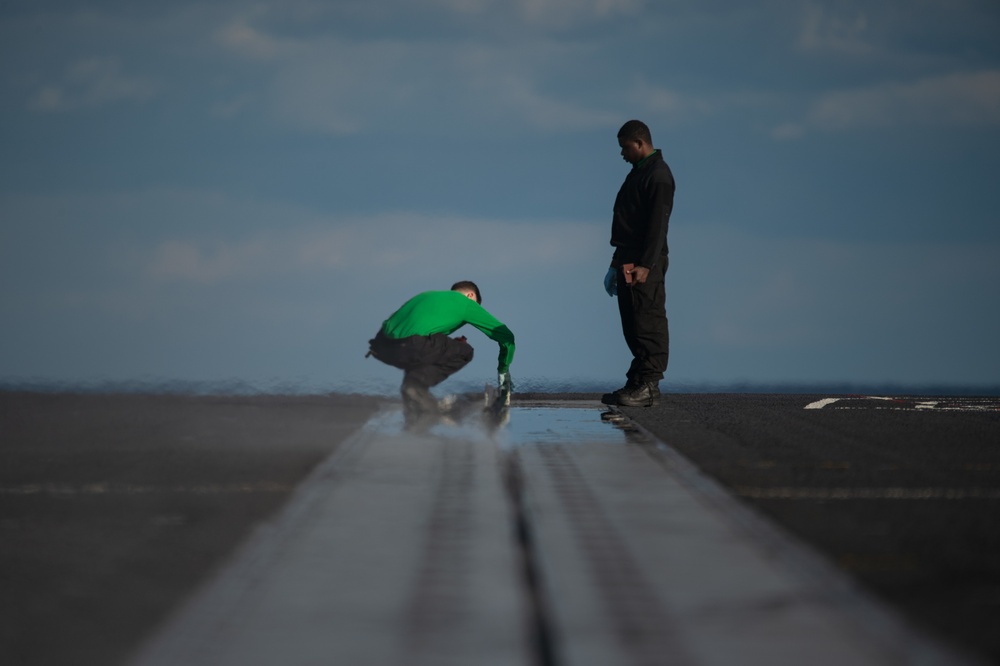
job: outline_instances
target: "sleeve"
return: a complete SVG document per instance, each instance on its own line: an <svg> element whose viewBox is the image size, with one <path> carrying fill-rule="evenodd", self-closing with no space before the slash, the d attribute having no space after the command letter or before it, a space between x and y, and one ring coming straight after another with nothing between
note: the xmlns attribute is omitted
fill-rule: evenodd
<svg viewBox="0 0 1000 666"><path fill-rule="evenodd" d="M670 183L662 179L654 177L648 184L647 200L649 201L648 217L639 265L648 268L654 268L661 259L664 250L673 200L673 189Z"/></svg>
<svg viewBox="0 0 1000 666"><path fill-rule="evenodd" d="M466 318L466 322L481 331L491 339L498 343L499 347L498 366L498 372L503 373L508 371L514 356L515 346L515 340L514 335L510 329L479 305L470 300Z"/></svg>

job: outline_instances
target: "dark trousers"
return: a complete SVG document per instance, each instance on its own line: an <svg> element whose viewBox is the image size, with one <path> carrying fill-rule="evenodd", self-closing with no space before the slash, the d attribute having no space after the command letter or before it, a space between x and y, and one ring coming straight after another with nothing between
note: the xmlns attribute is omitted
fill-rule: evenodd
<svg viewBox="0 0 1000 666"><path fill-rule="evenodd" d="M665 282L666 264L660 268L652 270L646 282L641 284L626 285L622 271L618 269L618 304L624 338L633 356L632 362L626 376L630 384L657 383L662 379L667 368L669 355L669 333L665 305Z"/></svg>
<svg viewBox="0 0 1000 666"><path fill-rule="evenodd" d="M473 348L462 338L451 338L443 333L426 336L417 335L399 339L389 338L380 330L374 339L369 341L371 355L383 362L403 370L404 376L403 383L428 388L436 385L468 364L473 359Z"/></svg>

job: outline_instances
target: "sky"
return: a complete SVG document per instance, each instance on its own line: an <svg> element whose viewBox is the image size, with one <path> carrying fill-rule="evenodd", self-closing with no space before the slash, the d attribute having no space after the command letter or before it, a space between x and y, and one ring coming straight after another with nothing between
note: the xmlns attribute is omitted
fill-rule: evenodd
<svg viewBox="0 0 1000 666"><path fill-rule="evenodd" d="M783 385L1000 387L1000 5L993 0L761 0L417 0L13 1L0 3L0 386L239 386L256 391L395 391L401 373L363 356L380 323L413 294L470 279L480 284L486 309L514 330L518 347L511 371L517 390L612 389L622 385L629 361L614 301L604 291L613 200L630 167L620 157L615 133L630 118L646 121L677 180L667 279L671 356L664 391ZM438 391L459 390L495 381L497 345L467 326L477 357Z"/></svg>

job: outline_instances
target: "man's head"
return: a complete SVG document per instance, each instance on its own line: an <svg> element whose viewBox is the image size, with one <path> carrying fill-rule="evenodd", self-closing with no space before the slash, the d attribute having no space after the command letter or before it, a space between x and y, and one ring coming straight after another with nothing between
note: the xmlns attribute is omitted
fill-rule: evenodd
<svg viewBox="0 0 1000 666"><path fill-rule="evenodd" d="M654 152L649 127L639 120L630 120L623 125L619 131L617 136L623 159L634 166Z"/></svg>
<svg viewBox="0 0 1000 666"><path fill-rule="evenodd" d="M477 285L471 281L459 281L452 285L451 290L460 292L481 305L482 301L481 293Z"/></svg>

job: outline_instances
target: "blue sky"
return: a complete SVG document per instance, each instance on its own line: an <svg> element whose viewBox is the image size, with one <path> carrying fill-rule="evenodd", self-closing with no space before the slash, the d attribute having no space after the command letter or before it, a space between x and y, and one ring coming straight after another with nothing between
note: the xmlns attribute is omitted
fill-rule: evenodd
<svg viewBox="0 0 1000 666"><path fill-rule="evenodd" d="M399 372L362 356L383 318L414 293L470 278L482 285L485 306L514 330L519 346L511 373L521 389L621 385L628 362L614 303L603 291L612 202L628 168L617 153L616 130L628 118L644 119L678 179L667 286L672 355L664 389L752 383L1000 386L1000 6L994 0L780 1L527 0L94 2L10 2L0 5L0 218L0 382L93 384L103 382L240 381L264 390L395 390ZM496 345L470 330L477 358L441 390L494 380Z"/></svg>

